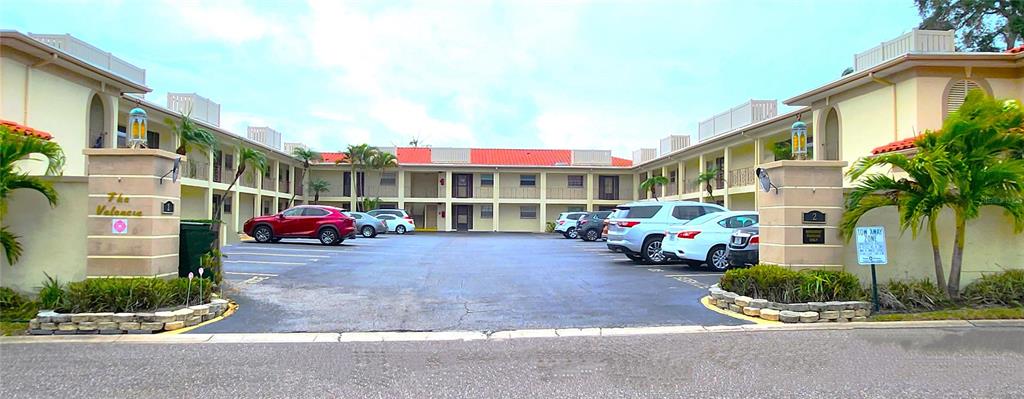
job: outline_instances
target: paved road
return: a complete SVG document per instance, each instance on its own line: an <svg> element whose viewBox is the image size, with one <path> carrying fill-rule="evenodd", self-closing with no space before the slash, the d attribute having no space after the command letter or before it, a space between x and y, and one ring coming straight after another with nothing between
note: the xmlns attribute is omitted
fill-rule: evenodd
<svg viewBox="0 0 1024 399"><path fill-rule="evenodd" d="M360 343L194 344L0 344L0 397L102 397L106 398L175 397L433 397L450 398L473 397L498 398L525 397L702 397L823 397L1024 398L1024 328L979 328L725 332L647 336L519 339L505 340Z"/></svg>
<svg viewBox="0 0 1024 399"><path fill-rule="evenodd" d="M295 332L493 330L536 328L738 324L744 322L708 311L697 301L721 275L680 265L656 267L636 265L622 255L609 253L603 243L564 239L557 235L422 233L402 236L388 235L372 239L347 240L339 247L325 247L311 241L295 241L272 244L243 243L226 248L227 293L241 305L238 313L194 332Z"/></svg>

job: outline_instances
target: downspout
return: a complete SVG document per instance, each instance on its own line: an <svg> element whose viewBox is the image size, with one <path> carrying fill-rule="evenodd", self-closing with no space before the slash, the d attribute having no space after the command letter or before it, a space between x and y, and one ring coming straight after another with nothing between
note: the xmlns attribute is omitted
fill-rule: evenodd
<svg viewBox="0 0 1024 399"><path fill-rule="evenodd" d="M896 86L892 81L875 76L875 72L870 72L869 77L874 81L883 85L890 86L891 88L893 123L893 141L898 140L898 118L897 95Z"/></svg>

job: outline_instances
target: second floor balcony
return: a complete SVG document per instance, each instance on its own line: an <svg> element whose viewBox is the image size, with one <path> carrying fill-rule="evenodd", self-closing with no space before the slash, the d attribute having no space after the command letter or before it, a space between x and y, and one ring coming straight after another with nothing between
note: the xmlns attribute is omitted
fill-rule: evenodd
<svg viewBox="0 0 1024 399"><path fill-rule="evenodd" d="M729 171L728 183L730 187L741 187L755 184L756 180L756 176L754 172L754 167L747 167Z"/></svg>
<svg viewBox="0 0 1024 399"><path fill-rule="evenodd" d="M587 194L586 188L582 187L550 187L546 189L546 197L550 199L561 199L584 200L586 199Z"/></svg>
<svg viewBox="0 0 1024 399"><path fill-rule="evenodd" d="M519 186L517 187L501 187L499 193L500 198L515 199L540 199L540 191L538 187L534 186Z"/></svg>

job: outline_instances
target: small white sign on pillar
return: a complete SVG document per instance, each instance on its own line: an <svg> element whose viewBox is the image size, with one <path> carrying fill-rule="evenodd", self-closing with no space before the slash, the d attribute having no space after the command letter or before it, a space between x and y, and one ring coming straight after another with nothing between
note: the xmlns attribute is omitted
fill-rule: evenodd
<svg viewBox="0 0 1024 399"><path fill-rule="evenodd" d="M117 234L122 235L128 233L128 219L111 219L111 230L112 234Z"/></svg>

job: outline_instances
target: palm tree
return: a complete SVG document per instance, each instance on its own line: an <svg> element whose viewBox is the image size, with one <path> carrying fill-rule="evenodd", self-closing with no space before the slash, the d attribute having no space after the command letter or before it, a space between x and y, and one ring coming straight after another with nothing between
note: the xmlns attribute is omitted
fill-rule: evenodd
<svg viewBox="0 0 1024 399"><path fill-rule="evenodd" d="M301 146L293 149L292 156L302 161L303 163L302 176L298 179L300 183L305 180L309 170L311 162L318 161L322 158L319 153L310 149ZM293 189L293 194L289 202L289 206L294 205L294 200L297 194Z"/></svg>
<svg viewBox="0 0 1024 399"><path fill-rule="evenodd" d="M641 183L640 186L641 190L650 192L653 198L657 201L656 190L657 187L667 185L669 182L668 178L664 176L652 176Z"/></svg>
<svg viewBox="0 0 1024 399"><path fill-rule="evenodd" d="M179 139L179 146L175 152L180 155L187 155L188 152L195 150L203 154L212 149L216 148L217 141L214 135L208 131L199 127L190 117L191 111L182 116L180 122L176 123L170 117L163 119L166 125L171 126Z"/></svg>
<svg viewBox="0 0 1024 399"><path fill-rule="evenodd" d="M47 164L46 175L61 175L65 159L63 151L57 143L42 139L13 132L6 127L0 127L0 221L4 220L7 209L7 200L12 191L19 189L27 189L36 191L43 195L52 208L58 204L59 195L50 182L37 176L30 176L16 165L19 161L29 161L32 154L40 155L46 159ZM14 265L20 257L22 249L17 236L4 226L0 225L0 243L3 247L8 265Z"/></svg>
<svg viewBox="0 0 1024 399"><path fill-rule="evenodd" d="M945 206L945 198L938 193L945 191L931 176L928 166L941 161L933 158L937 155L932 149L933 134L927 134L917 141L918 154L912 158L902 154L892 153L858 161L847 173L851 180L860 180L855 189L848 195L844 213L840 223L840 233L848 242L852 236L861 217L871 210L883 207L897 206L901 231L911 230L915 239L926 221L929 232L933 255L936 283L938 287L944 287L946 283L939 244L939 231L936 226L939 211ZM871 168L886 166L903 171L907 176L898 179L887 174L875 174L864 176Z"/></svg>
<svg viewBox="0 0 1024 399"><path fill-rule="evenodd" d="M713 201L714 199L713 188L710 182L718 178L719 174L719 169L713 168L697 175L696 181L697 185L703 185L706 191Z"/></svg>
<svg viewBox="0 0 1024 399"><path fill-rule="evenodd" d="M379 170L382 175L389 168L398 166L398 161L394 154L382 151L375 151L368 160L369 166L373 169ZM380 186L378 183L378 198L380 193Z"/></svg>
<svg viewBox="0 0 1024 399"><path fill-rule="evenodd" d="M226 197L231 196L235 185L240 177L250 168L260 174L265 173L268 167L266 155L261 152L247 147L240 147L238 157L238 168L232 181L223 195L215 202L214 217L214 222L212 226L212 230L216 236L211 246L214 249L220 249L220 229L223 206L222 205Z"/></svg>
<svg viewBox="0 0 1024 399"><path fill-rule="evenodd" d="M347 162L351 168L350 182L352 191L351 194L354 200L358 200L359 192L357 184L357 171L365 168L369 161L377 151L375 148L371 147L367 144L361 144L357 145L349 145L345 153L345 160L336 163Z"/></svg>
<svg viewBox="0 0 1024 399"><path fill-rule="evenodd" d="M330 185L329 182L321 178L313 180L309 183L309 187L314 196L313 204L317 204L319 199L320 192L329 192Z"/></svg>
<svg viewBox="0 0 1024 399"><path fill-rule="evenodd" d="M961 107L947 118L941 131L937 132L934 144L942 162L932 165L932 178L949 186L943 193L955 216L955 236L947 291L954 297L958 297L965 240L966 222L979 216L980 207L995 206L1003 208L1014 221L1014 233L1024 232L1024 160L1020 156L1019 150L1024 147L1024 112L1019 101L1014 100L1002 101L989 98L979 89L970 92Z"/></svg>

